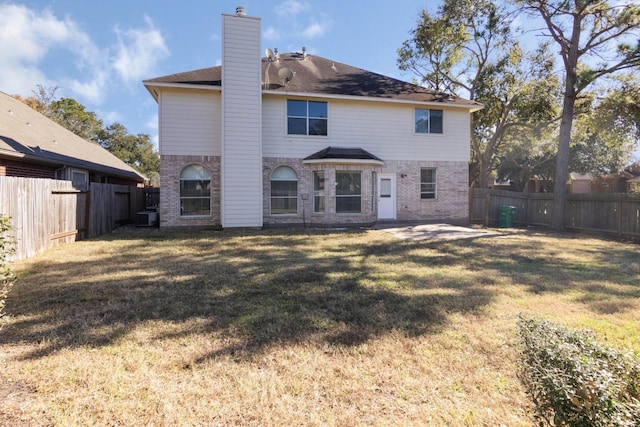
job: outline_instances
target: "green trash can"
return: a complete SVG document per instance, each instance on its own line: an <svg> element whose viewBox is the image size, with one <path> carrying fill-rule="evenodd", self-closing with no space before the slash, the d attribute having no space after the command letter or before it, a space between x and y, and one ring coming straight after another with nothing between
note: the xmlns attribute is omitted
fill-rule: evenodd
<svg viewBox="0 0 640 427"><path fill-rule="evenodd" d="M503 205L499 206L498 213L498 223L500 228L513 227L515 220L516 208L513 206L509 206Z"/></svg>

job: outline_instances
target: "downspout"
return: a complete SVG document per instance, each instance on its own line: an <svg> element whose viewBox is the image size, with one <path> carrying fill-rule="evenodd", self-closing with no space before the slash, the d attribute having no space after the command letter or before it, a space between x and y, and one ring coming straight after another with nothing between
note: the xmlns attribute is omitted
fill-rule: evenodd
<svg viewBox="0 0 640 427"><path fill-rule="evenodd" d="M64 180L64 173L61 176L63 177L59 178L58 179L58 174L59 172L63 172L67 169L67 166L64 165L60 168L55 170L54 173L54 179L59 180Z"/></svg>

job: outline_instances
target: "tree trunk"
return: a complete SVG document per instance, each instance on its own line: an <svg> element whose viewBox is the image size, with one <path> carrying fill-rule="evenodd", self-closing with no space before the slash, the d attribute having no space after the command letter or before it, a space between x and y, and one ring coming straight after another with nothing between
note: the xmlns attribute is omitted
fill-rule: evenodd
<svg viewBox="0 0 640 427"><path fill-rule="evenodd" d="M566 202L569 158L571 134L575 102L575 96L570 96L568 92L564 97L562 119L560 127L554 181L553 209L551 221L551 225L552 229L559 231L564 229L565 222ZM567 78L566 90L573 92L573 87L574 83ZM568 88L571 83L571 89Z"/></svg>
<svg viewBox="0 0 640 427"><path fill-rule="evenodd" d="M478 188L489 188L489 179L491 172L491 163L489 153L477 153L478 167Z"/></svg>
<svg viewBox="0 0 640 427"><path fill-rule="evenodd" d="M562 46L562 55L565 67L565 90L563 102L562 118L560 128L554 182L553 211L551 221L552 229L559 231L564 229L565 221L567 186L571 135L574 116L575 103L578 91L577 84L577 68L579 53L579 46L581 30L581 18L575 14L571 37L566 46Z"/></svg>

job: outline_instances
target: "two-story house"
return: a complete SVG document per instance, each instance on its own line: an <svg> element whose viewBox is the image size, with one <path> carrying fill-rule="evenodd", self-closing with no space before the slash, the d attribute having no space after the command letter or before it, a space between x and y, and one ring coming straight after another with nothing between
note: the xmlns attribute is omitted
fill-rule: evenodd
<svg viewBox="0 0 640 427"><path fill-rule="evenodd" d="M471 113L481 108L480 104L307 53L281 53L268 49L262 57L260 18L247 16L242 7L233 14L222 14L222 65L150 79L143 82L159 105L159 148L161 159L161 185L160 210L161 226L209 225L226 227L255 227L285 225L367 225L380 221L443 221L455 223L468 223L468 168L470 152Z"/></svg>

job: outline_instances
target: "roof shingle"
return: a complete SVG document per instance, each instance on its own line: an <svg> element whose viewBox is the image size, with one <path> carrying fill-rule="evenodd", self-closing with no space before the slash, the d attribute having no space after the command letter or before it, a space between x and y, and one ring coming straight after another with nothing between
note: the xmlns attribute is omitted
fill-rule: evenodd
<svg viewBox="0 0 640 427"><path fill-rule="evenodd" d="M483 105L453 95L434 91L414 84L313 55L304 56L298 53L280 54L278 61L270 61L266 58L262 58L262 80L263 90L274 93L296 93L381 98L421 102L438 103L468 107L472 109L479 109ZM146 80L144 85L151 86L158 84L178 84L222 86L222 65L198 70L184 72ZM284 68L288 68L293 74L292 80L285 82L277 73Z"/></svg>
<svg viewBox="0 0 640 427"><path fill-rule="evenodd" d="M88 141L78 136L16 99L0 91L0 156L25 159L34 162L63 166L71 166L142 182L145 177L108 151L97 144Z"/></svg>

